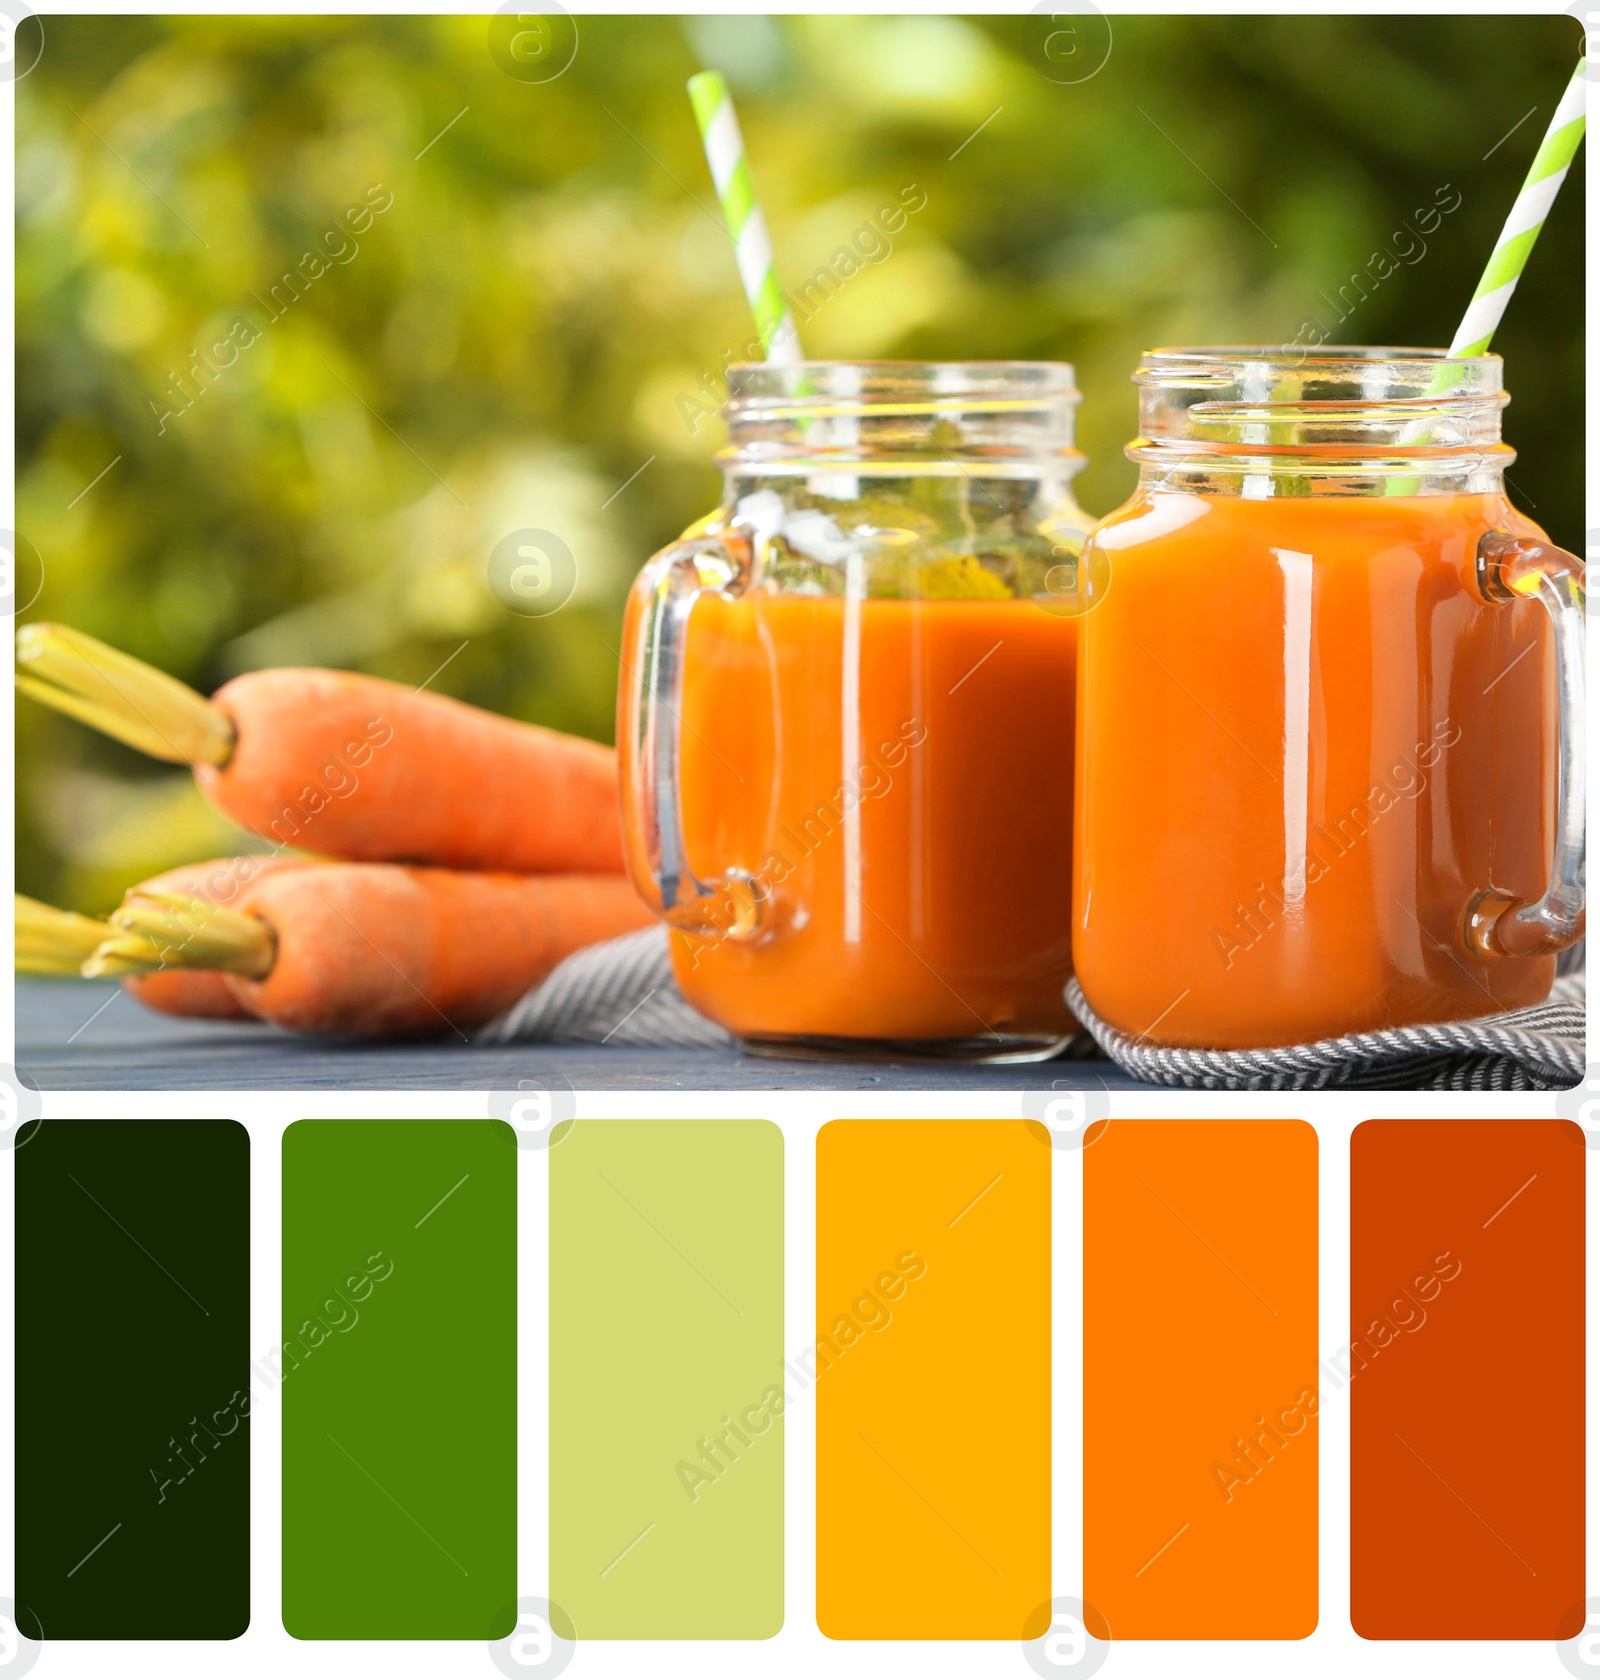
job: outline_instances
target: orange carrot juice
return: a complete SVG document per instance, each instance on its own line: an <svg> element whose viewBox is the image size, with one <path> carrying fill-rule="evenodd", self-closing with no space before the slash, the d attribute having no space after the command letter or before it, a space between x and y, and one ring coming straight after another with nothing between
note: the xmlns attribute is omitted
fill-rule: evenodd
<svg viewBox="0 0 1600 1680"><path fill-rule="evenodd" d="M1484 888L1535 901L1551 875L1556 742L1550 621L1535 606L1491 604L1477 591L1477 544L1487 530L1544 540L1500 493L1212 495L1148 487L1099 527L1092 540L1110 570L1110 592L1081 623L1075 961L1086 999L1110 1024L1155 1043L1230 1048L1291 1044L1394 1025L1478 1016L1542 1001L1553 983L1553 957L1475 955L1462 936L1467 908Z"/></svg>
<svg viewBox="0 0 1600 1680"><path fill-rule="evenodd" d="M1055 1054L1075 1028L1064 995L1069 978L1075 615L1083 610L1078 565L1089 521L1070 491L1084 457L1073 447L1074 375L1067 363L802 362L730 368L722 506L646 562L630 593L624 630L618 732L625 856L635 888L671 930L673 968L687 1001L759 1053L942 1056L975 1060L1033 1060Z"/></svg>
<svg viewBox="0 0 1600 1680"><path fill-rule="evenodd" d="M983 1051L1011 1043L1050 1044L1073 1030L1062 992L1069 972L1075 622L1029 600L848 600L757 591L735 599L707 594L696 603L687 638L681 732L683 825L689 864L707 878L733 866L751 873L766 896L766 927L751 941L673 932L673 969L686 996L701 1011L745 1039L949 1041Z"/></svg>

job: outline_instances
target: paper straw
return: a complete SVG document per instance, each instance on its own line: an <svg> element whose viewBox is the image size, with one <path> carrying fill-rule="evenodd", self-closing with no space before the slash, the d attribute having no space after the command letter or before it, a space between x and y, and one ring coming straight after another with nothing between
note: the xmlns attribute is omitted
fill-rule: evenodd
<svg viewBox="0 0 1600 1680"><path fill-rule="evenodd" d="M777 278L773 248L762 211L756 199L732 99L723 77L715 72L702 72L689 79L688 89L701 133L708 164L729 232L734 241L737 266L755 321L766 359L771 363L792 364L803 360L795 325Z"/></svg>
<svg viewBox="0 0 1600 1680"><path fill-rule="evenodd" d="M1484 355L1582 138L1585 127L1584 62L1582 58L1557 107L1546 134L1498 240L1487 267L1449 350L1452 358Z"/></svg>

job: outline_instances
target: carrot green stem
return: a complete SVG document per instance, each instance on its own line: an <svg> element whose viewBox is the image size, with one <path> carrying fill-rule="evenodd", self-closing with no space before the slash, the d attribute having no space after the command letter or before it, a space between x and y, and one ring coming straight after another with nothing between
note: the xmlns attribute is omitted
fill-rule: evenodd
<svg viewBox="0 0 1600 1680"><path fill-rule="evenodd" d="M111 917L110 936L102 941L81 968L91 978L176 968L220 971L262 979L271 969L276 957L276 936L265 921L184 894L162 893L131 896Z"/></svg>
<svg viewBox="0 0 1600 1680"><path fill-rule="evenodd" d="M72 974L112 931L107 923L56 908L15 893L14 959L16 972L42 974Z"/></svg>
<svg viewBox="0 0 1600 1680"><path fill-rule="evenodd" d="M221 766L231 757L235 742L235 727L221 710L188 686L149 665L76 630L47 622L24 625L17 633L17 661L28 669L16 677L18 687L30 696L152 756L172 762Z"/></svg>

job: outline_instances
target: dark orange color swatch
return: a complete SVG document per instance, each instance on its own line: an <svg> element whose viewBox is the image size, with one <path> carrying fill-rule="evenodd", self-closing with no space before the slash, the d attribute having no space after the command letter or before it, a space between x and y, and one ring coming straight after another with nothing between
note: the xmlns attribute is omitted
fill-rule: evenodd
<svg viewBox="0 0 1600 1680"><path fill-rule="evenodd" d="M817 1347L789 1363L790 1385L817 1383L817 1620L824 1635L839 1640L1018 1640L1042 1635L1051 1623L1051 1149L1045 1128L1014 1119L987 1121L833 1121L817 1134Z"/></svg>
<svg viewBox="0 0 1600 1680"><path fill-rule="evenodd" d="M1318 1398L1317 1345L1317 1139L1312 1127L1295 1120L1110 1121L1086 1146L1084 1160L1084 1523L1086 1619L1093 1634L1118 1639L1299 1639L1317 1624Z"/></svg>
<svg viewBox="0 0 1600 1680"><path fill-rule="evenodd" d="M1353 1628L1367 1639L1567 1639L1585 1622L1585 1406L1584 1146L1581 1128L1566 1120L1373 1121L1355 1128L1351 1145L1351 1347L1341 1361L1351 1387L1351 1603Z"/></svg>

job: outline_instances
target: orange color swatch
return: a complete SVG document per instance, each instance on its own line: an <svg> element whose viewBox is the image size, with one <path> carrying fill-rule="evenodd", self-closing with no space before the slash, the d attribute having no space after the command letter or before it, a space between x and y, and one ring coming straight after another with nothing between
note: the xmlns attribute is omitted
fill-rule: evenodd
<svg viewBox="0 0 1600 1680"><path fill-rule="evenodd" d="M1317 1141L1312 1127L1294 1120L1111 1121L1086 1147L1084 1159L1084 1523L1086 1619L1093 1634L1118 1639L1298 1639L1313 1633L1317 1622L1318 1398L1317 1343Z"/></svg>
<svg viewBox="0 0 1600 1680"><path fill-rule="evenodd" d="M1585 1623L1585 1141L1578 1125L1562 1120L1371 1121L1356 1128L1351 1145L1351 1615L1356 1632L1367 1639L1559 1640L1577 1636Z"/></svg>
<svg viewBox="0 0 1600 1680"><path fill-rule="evenodd" d="M1021 1121L834 1121L820 1130L817 1147L817 1347L800 1362L803 1377L815 1372L817 1411L817 1611L819 1628L832 1639L1019 1639L1039 1636L1049 1627L1051 1588L1051 1151L1044 1128Z"/></svg>

